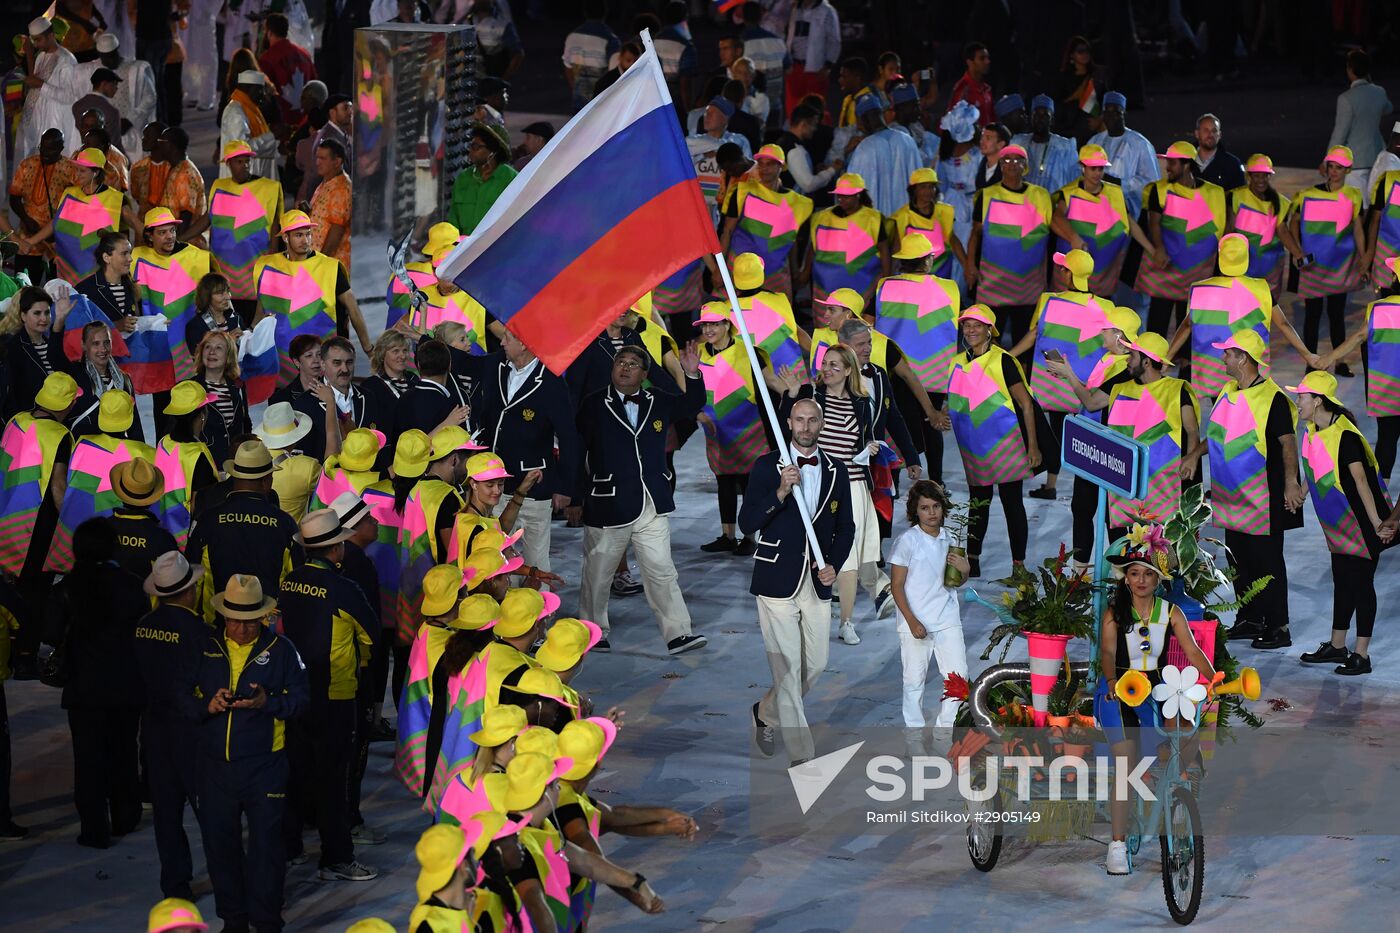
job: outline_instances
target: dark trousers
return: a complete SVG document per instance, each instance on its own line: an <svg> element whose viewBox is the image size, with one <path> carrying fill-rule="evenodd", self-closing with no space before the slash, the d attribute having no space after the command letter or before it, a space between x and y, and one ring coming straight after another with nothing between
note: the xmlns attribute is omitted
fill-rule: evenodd
<svg viewBox="0 0 1400 933"><path fill-rule="evenodd" d="M302 829L306 822L315 823L321 842L320 868L351 862L353 855L350 817L349 778L356 737L356 700L327 701L325 708L286 723L286 747L290 768L289 798L292 804L285 812L285 845L287 853L294 855L302 852Z"/></svg>
<svg viewBox="0 0 1400 933"><path fill-rule="evenodd" d="M183 122L183 62L168 63L165 68L163 78L163 92L166 103L166 113L165 120L171 126L181 126Z"/></svg>
<svg viewBox="0 0 1400 933"><path fill-rule="evenodd" d="M283 844L283 823L289 768L286 753L278 752L229 762L206 756L199 763L199 816L206 860L214 891L216 913L228 926L250 922L260 930L282 930L282 908L286 862ZM246 818L248 843L245 853L242 830Z"/></svg>
<svg viewBox="0 0 1400 933"><path fill-rule="evenodd" d="M68 710L74 760L74 800L80 821L80 836L84 842L100 846L110 844L112 835L125 835L137 826L142 812L137 761L137 736L141 711L135 707L112 706L108 707L85 707Z"/></svg>
<svg viewBox="0 0 1400 933"><path fill-rule="evenodd" d="M1311 352L1316 352L1319 344L1320 325L1324 307L1328 318L1330 342L1334 348L1339 346L1346 340L1345 317L1347 302L1347 293L1305 299L1305 313L1302 337L1305 345Z"/></svg>
<svg viewBox="0 0 1400 933"><path fill-rule="evenodd" d="M1093 559L1093 548L1095 533L1094 523L1098 502L1098 487L1079 477L1075 477L1071 500L1073 557L1077 562L1088 563Z"/></svg>
<svg viewBox="0 0 1400 933"><path fill-rule="evenodd" d="M187 802L198 815L196 762L191 754L195 740L194 731L181 721L162 720L145 714L141 721L142 750L149 789L155 840L161 867L160 883L163 896L189 898L193 869L189 840L184 828L184 813Z"/></svg>
<svg viewBox="0 0 1400 933"><path fill-rule="evenodd" d="M1358 637L1371 637L1377 611L1377 597L1375 589L1375 576L1379 558L1334 554L1330 555L1334 583L1334 603L1332 629L1336 631L1346 631L1350 626L1351 616L1356 615Z"/></svg>
<svg viewBox="0 0 1400 933"><path fill-rule="evenodd" d="M1069 413L1056 411L1046 411L1045 415L1053 436L1053 450L1057 453L1061 450L1064 425ZM1054 474L1058 476L1058 457ZM1043 442L1040 446L1044 450L1046 446Z"/></svg>
<svg viewBox="0 0 1400 933"><path fill-rule="evenodd" d="M8 824L12 818L10 787L12 768L12 756L7 704L4 689L4 682L0 680L0 825Z"/></svg>
<svg viewBox="0 0 1400 933"><path fill-rule="evenodd" d="M391 683L392 698L397 711L402 700L402 693L406 677L411 645L401 645L396 643L392 645L391 653L393 661L393 667Z"/></svg>
<svg viewBox="0 0 1400 933"><path fill-rule="evenodd" d="M1005 305L995 308L996 325L1004 345L1008 347L1013 346L1021 340L1029 331L1034 305ZM1023 366L1026 360L1022 360Z"/></svg>
<svg viewBox="0 0 1400 933"><path fill-rule="evenodd" d="M1378 463L1378 475L1382 482L1388 484L1396 459L1397 447L1400 443L1400 416L1377 417L1377 442L1374 450Z"/></svg>
<svg viewBox="0 0 1400 933"><path fill-rule="evenodd" d="M171 51L172 40L168 38L158 39L138 39L136 43L136 56L150 65L153 73L154 83L157 94L157 105L156 120L169 123L169 111L171 107L180 108L183 102L177 97L173 102L168 100L165 77L166 59Z"/></svg>
<svg viewBox="0 0 1400 933"><path fill-rule="evenodd" d="M1008 537L1013 561L1025 561L1028 533L1028 523L1023 498L1022 481L995 486L996 492L1001 502L1008 529ZM971 521L969 526L968 553L970 557L979 558L982 552L982 546L989 524L990 502L993 491L993 486L970 486L969 491L969 500L981 500L985 503L971 510Z"/></svg>
<svg viewBox="0 0 1400 933"><path fill-rule="evenodd" d="M722 524L734 524L737 520L737 515L740 495L746 491L748 474L727 474L716 476L718 491L719 516Z"/></svg>
<svg viewBox="0 0 1400 933"><path fill-rule="evenodd" d="M1147 331L1158 334L1164 337L1169 337L1173 323L1182 321L1185 316L1185 302L1172 300L1167 298L1151 297L1148 310Z"/></svg>
<svg viewBox="0 0 1400 933"><path fill-rule="evenodd" d="M1237 572L1235 588L1237 594L1245 592L1255 580L1272 575L1272 580L1256 598L1240 610L1240 616L1260 623L1266 632L1288 627L1289 619L1287 569L1283 554L1284 532L1278 529L1267 535L1250 535L1227 529L1225 541Z"/></svg>
<svg viewBox="0 0 1400 933"><path fill-rule="evenodd" d="M349 825L351 829L366 823L360 810L363 777L366 773L370 738L376 724L372 695L363 686L356 700L356 729L349 770L348 803Z"/></svg>
<svg viewBox="0 0 1400 933"><path fill-rule="evenodd" d="M921 417L918 423L922 428L925 457L927 465L926 478L942 484L943 480L942 464L944 449L944 434ZM946 400L946 393L927 392L934 411L943 410Z"/></svg>

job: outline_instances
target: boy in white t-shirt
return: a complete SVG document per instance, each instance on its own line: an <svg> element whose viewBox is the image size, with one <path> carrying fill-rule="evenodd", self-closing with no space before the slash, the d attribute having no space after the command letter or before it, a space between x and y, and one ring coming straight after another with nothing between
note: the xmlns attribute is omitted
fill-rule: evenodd
<svg viewBox="0 0 1400 933"><path fill-rule="evenodd" d="M913 484L908 497L907 516L912 528L898 538L889 561L903 669L903 714L906 727L919 730L926 724L921 704L931 657L936 661L941 680L954 673L967 677L967 662L956 590L944 586L944 568L951 565L966 577L970 567L967 558L950 552L951 539L942 526L952 505L943 486L925 479ZM952 728L959 703L956 699L943 699L934 727Z"/></svg>

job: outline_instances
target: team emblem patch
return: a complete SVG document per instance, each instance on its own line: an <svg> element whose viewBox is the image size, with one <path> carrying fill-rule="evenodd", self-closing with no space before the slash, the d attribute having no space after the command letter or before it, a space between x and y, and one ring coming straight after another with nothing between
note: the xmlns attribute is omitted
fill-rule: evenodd
<svg viewBox="0 0 1400 933"><path fill-rule="evenodd" d="M838 511L839 505L839 501L831 501L829 508L830 512L834 514Z"/></svg>
<svg viewBox="0 0 1400 933"><path fill-rule="evenodd" d="M652 423L653 430L657 432L662 432L663 422L659 419L655 419Z"/></svg>
<svg viewBox="0 0 1400 933"><path fill-rule="evenodd" d="M521 415L524 421L529 422L534 420L536 414L534 410L529 408L522 410Z"/></svg>
<svg viewBox="0 0 1400 933"><path fill-rule="evenodd" d="M260 665L267 665L270 661L270 654L266 651L263 652L255 658L253 663Z"/></svg>

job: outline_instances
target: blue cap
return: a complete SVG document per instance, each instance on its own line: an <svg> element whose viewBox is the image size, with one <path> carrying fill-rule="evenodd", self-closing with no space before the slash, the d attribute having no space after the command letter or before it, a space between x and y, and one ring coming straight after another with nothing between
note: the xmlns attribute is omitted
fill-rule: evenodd
<svg viewBox="0 0 1400 933"><path fill-rule="evenodd" d="M883 109L880 103L878 96L872 93L866 93L857 98L855 105L855 111L857 116L861 116L868 112L878 112Z"/></svg>
<svg viewBox="0 0 1400 933"><path fill-rule="evenodd" d="M1051 113L1055 113L1055 102L1051 97L1045 94L1039 94L1034 97L1032 101L1031 108L1033 110L1044 108Z"/></svg>
<svg viewBox="0 0 1400 933"><path fill-rule="evenodd" d="M725 114L726 118L732 118L736 111L734 104L725 98L717 96L709 102L709 106L715 107Z"/></svg>
<svg viewBox="0 0 1400 933"><path fill-rule="evenodd" d="M1111 91L1104 95L1103 102L1104 107L1116 105L1121 109L1126 110L1127 106L1126 97L1121 92Z"/></svg>
<svg viewBox="0 0 1400 933"><path fill-rule="evenodd" d="M919 98L918 90L909 84L902 84L893 89L891 96L892 104L897 105L905 103L917 102Z"/></svg>
<svg viewBox="0 0 1400 933"><path fill-rule="evenodd" d="M1025 109L1025 104L1021 95L1013 93L1002 97L995 103L994 108L996 116L1000 117L1004 117L1012 113Z"/></svg>

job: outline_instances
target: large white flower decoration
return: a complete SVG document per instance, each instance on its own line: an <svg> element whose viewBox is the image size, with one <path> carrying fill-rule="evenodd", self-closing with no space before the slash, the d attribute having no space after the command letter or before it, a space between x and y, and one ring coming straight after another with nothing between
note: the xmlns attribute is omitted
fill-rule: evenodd
<svg viewBox="0 0 1400 933"><path fill-rule="evenodd" d="M1207 696L1207 687L1199 683L1199 674L1195 667L1189 665L1183 670L1169 663L1161 671L1161 683L1153 688L1152 697L1160 703L1163 718L1169 720L1179 716L1188 721L1194 721L1197 707Z"/></svg>

